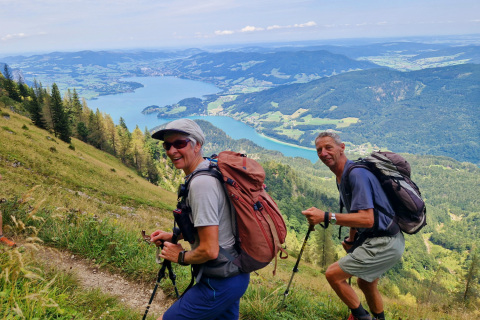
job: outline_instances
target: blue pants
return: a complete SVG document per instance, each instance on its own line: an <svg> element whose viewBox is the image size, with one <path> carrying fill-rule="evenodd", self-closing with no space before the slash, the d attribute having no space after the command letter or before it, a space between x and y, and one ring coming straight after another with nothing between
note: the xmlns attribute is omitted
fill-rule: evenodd
<svg viewBox="0 0 480 320"><path fill-rule="evenodd" d="M241 273L239 275L227 278L214 278L202 277L201 281L195 285L189 290L166 311L163 316L163 320L231 320L239 318L239 302L248 287L250 277L250 273Z"/></svg>

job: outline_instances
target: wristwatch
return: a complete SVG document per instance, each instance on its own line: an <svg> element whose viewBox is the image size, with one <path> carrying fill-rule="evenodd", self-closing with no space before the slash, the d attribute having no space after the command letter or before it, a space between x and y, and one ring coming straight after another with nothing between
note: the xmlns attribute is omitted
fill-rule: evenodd
<svg viewBox="0 0 480 320"><path fill-rule="evenodd" d="M335 223L337 222L335 213L331 213L331 217L329 223L333 225L337 224Z"/></svg>
<svg viewBox="0 0 480 320"><path fill-rule="evenodd" d="M186 266L190 264L184 262L185 253L188 251L184 250L180 252L179 251L178 260L178 264L183 265L181 266Z"/></svg>

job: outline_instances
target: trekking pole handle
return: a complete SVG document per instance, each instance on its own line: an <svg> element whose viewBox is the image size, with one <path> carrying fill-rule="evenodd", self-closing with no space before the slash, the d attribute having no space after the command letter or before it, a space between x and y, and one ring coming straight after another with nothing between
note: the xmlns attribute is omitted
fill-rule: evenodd
<svg viewBox="0 0 480 320"><path fill-rule="evenodd" d="M311 231L315 231L315 226L310 224L307 233L300 251L299 256L294 267L293 272L298 272L298 266L300 262L300 260L306 245Z"/></svg>
<svg viewBox="0 0 480 320"><path fill-rule="evenodd" d="M177 244L179 235L181 234L181 230L177 227L175 227L171 230L173 231L171 242L171 243L176 244Z"/></svg>

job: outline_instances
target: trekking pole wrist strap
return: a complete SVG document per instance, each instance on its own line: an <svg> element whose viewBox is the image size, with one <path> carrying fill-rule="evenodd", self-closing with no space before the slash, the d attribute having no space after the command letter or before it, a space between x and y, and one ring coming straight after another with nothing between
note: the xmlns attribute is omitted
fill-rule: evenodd
<svg viewBox="0 0 480 320"><path fill-rule="evenodd" d="M344 238L344 243L348 245L353 245L354 243L354 241L350 241L346 240L349 239L349 236L348 236Z"/></svg>
<svg viewBox="0 0 480 320"><path fill-rule="evenodd" d="M329 215L330 213L326 211L324 213L324 225L325 223L324 227L325 229L328 228L330 221Z"/></svg>

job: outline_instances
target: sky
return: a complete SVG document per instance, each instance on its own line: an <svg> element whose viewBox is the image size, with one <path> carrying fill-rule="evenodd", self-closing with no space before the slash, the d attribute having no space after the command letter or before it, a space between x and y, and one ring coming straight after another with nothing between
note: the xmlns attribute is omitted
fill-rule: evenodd
<svg viewBox="0 0 480 320"><path fill-rule="evenodd" d="M202 48L217 45L254 44L266 42L281 42L357 38L382 38L420 36L480 34L480 0L474 0L0 0L0 56L43 52L118 49L131 49Z"/></svg>

